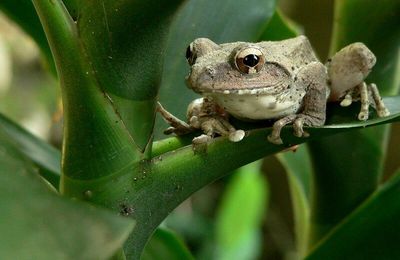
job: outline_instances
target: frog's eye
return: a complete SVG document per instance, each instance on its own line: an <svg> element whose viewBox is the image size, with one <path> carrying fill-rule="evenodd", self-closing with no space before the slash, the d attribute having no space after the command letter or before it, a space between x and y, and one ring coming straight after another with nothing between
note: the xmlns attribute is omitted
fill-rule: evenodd
<svg viewBox="0 0 400 260"><path fill-rule="evenodd" d="M187 47L186 52L186 58L189 64L189 65L193 65L195 63L197 56L195 52L194 53L193 43L192 43Z"/></svg>
<svg viewBox="0 0 400 260"><path fill-rule="evenodd" d="M235 64L238 70L239 70L244 73L249 74L255 73L260 71L265 62L265 60L264 56L262 52L259 48L255 47L248 47L246 48L238 51L235 57Z"/></svg>

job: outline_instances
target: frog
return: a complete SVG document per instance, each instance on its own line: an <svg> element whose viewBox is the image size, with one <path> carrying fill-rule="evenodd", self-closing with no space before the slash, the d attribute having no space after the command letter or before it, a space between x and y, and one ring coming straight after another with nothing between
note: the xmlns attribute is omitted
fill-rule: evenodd
<svg viewBox="0 0 400 260"><path fill-rule="evenodd" d="M190 43L186 51L186 58L191 69L186 79L187 86L202 97L190 102L187 112L187 122L180 120L166 110L159 103L158 110L170 126L164 133L181 135L202 129L203 134L193 139L193 143L205 143L217 135L226 137L233 142L240 142L245 136L245 131L236 128L228 121L231 116L243 121L274 120L271 133L266 139L273 144L283 144L281 129L292 123L294 136L307 138L309 134L303 127L319 127L325 125L327 102L340 102L340 106L347 107L357 100L362 104L357 118L364 121L368 119L370 105L376 110L378 117L384 117L390 114L383 101L376 84L364 82L376 62L376 57L366 45L360 42L356 42L342 48L323 64L318 58L306 36L301 35L293 38L277 41L264 41L256 43L244 42L237 42L218 44L207 38L199 38Z"/></svg>

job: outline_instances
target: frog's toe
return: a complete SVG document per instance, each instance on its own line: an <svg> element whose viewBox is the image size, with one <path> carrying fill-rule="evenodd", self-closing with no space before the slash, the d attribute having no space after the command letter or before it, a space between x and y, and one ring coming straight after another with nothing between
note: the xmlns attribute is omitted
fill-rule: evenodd
<svg viewBox="0 0 400 260"><path fill-rule="evenodd" d="M168 127L168 128L163 131L163 132L165 135L169 135L175 132L175 128L173 127Z"/></svg>
<svg viewBox="0 0 400 260"><path fill-rule="evenodd" d="M369 112L367 111L362 111L358 114L358 118L360 121L364 121L368 120L369 116Z"/></svg>
<svg viewBox="0 0 400 260"><path fill-rule="evenodd" d="M279 137L281 136L277 136L269 135L267 138L269 142L274 143L272 144L276 144L278 145L283 144L283 142L281 138Z"/></svg>
<svg viewBox="0 0 400 260"><path fill-rule="evenodd" d="M386 107L382 109L377 109L377 113L379 117L386 117L390 115L390 112Z"/></svg>
<svg viewBox="0 0 400 260"><path fill-rule="evenodd" d="M210 140L211 142L212 137L208 135L203 134L197 137L193 138L192 143L194 146L203 144L207 144Z"/></svg>
<svg viewBox="0 0 400 260"><path fill-rule="evenodd" d="M289 115L275 122L272 128L272 132L271 135L268 136L268 141L275 144L283 144L283 142L280 136L282 128L288 124L292 123L296 118L298 116L294 115Z"/></svg>
<svg viewBox="0 0 400 260"><path fill-rule="evenodd" d="M300 117L296 119L293 124L294 131L294 135L297 137L301 138L302 137L308 137L310 136L308 132L304 131L303 127L304 125L304 118L302 117Z"/></svg>
<svg viewBox="0 0 400 260"><path fill-rule="evenodd" d="M352 104L352 100L350 99L346 99L346 98L342 100L340 104L340 106L345 107L347 107L351 105Z"/></svg>
<svg viewBox="0 0 400 260"><path fill-rule="evenodd" d="M233 131L229 133L229 140L233 142L237 142L241 141L244 137L245 136L245 132L242 130L235 130L237 131Z"/></svg>
<svg viewBox="0 0 400 260"><path fill-rule="evenodd" d="M294 131L294 135L297 137L303 137L304 132L303 128L304 120L302 118L298 118L298 120L297 118L293 124Z"/></svg>

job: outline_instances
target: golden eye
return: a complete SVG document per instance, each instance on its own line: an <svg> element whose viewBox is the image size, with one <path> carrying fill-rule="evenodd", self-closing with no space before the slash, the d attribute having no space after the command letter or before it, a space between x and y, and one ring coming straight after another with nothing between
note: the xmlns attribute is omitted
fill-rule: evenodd
<svg viewBox="0 0 400 260"><path fill-rule="evenodd" d="M261 50L257 47L246 47L246 48L238 51L235 57L235 64L238 70L242 72L247 74L251 74L259 72L263 66L265 62L265 59L263 54Z"/></svg>

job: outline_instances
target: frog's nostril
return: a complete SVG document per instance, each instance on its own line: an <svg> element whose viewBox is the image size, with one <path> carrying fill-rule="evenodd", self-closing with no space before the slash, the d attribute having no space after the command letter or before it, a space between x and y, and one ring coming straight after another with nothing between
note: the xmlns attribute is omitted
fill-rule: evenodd
<svg viewBox="0 0 400 260"><path fill-rule="evenodd" d="M257 65L259 61L260 60L258 56L254 54L250 54L246 56L245 56L243 60L243 64L250 67L253 67Z"/></svg>
<svg viewBox="0 0 400 260"><path fill-rule="evenodd" d="M193 45L192 43L187 47L186 52L186 60L188 61L189 65L193 65L195 62L197 58L197 56L195 52L194 51Z"/></svg>

